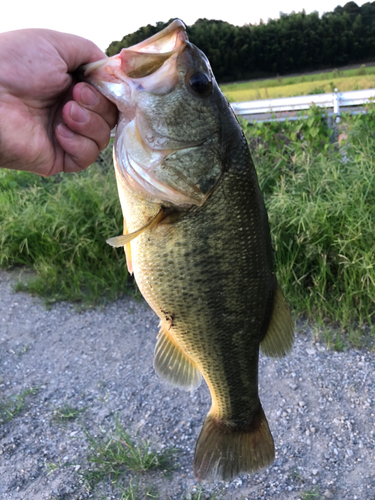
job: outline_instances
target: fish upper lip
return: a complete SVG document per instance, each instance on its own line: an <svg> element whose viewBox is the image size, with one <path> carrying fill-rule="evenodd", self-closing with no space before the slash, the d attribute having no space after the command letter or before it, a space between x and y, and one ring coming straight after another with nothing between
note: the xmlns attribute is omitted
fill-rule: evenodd
<svg viewBox="0 0 375 500"><path fill-rule="evenodd" d="M179 43L188 41L185 24L179 19L175 19L172 23L163 30L159 32L147 39L129 48L134 51L152 53L165 53L174 50L175 52L177 43ZM174 41L174 48L171 47ZM159 43L163 40L164 38L164 43Z"/></svg>

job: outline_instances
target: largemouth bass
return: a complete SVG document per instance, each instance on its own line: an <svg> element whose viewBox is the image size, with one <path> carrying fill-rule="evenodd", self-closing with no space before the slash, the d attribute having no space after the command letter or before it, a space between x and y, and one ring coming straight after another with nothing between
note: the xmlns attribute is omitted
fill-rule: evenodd
<svg viewBox="0 0 375 500"><path fill-rule="evenodd" d="M274 272L269 225L255 170L244 135L226 99L219 89L206 56L188 40L184 24L176 19L169 27L145 41L123 50L117 56L84 66L84 77L117 105L120 112L114 147L114 164L124 219L124 235L108 240L113 246L124 246L129 271L133 272L141 293L160 319L160 329L155 350L154 367L161 378L186 390L198 388L203 376L210 390L212 405L204 423L195 448L194 473L198 479L230 479L242 472L254 471L271 463L274 458L274 443L258 394L258 369L259 347L267 355L278 357L286 354L293 345L293 328L290 313Z"/></svg>

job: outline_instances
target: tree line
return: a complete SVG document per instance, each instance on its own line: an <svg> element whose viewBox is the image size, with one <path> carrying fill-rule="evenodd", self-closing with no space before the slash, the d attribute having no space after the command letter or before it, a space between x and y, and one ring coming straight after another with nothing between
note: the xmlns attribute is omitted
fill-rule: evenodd
<svg viewBox="0 0 375 500"><path fill-rule="evenodd" d="M187 28L189 40L201 49L209 59L218 82L234 81L338 67L345 65L367 62L375 60L375 1L366 3L360 7L352 1L320 16L317 11L307 15L304 10L299 13L281 14L279 19L270 19L265 23L261 21L258 25L246 24L241 27L232 25L224 21L200 19ZM109 56L116 54L122 49L140 42L166 27L172 20L166 22L157 22L156 26L148 25L125 37L120 41L113 41L106 51Z"/></svg>

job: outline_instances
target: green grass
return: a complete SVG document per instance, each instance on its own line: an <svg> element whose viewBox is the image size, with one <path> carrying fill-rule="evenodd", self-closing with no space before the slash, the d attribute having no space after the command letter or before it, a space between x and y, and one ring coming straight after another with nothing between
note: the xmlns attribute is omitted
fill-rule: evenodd
<svg viewBox="0 0 375 500"><path fill-rule="evenodd" d="M342 128L346 130L348 139L340 144L340 148L329 142L329 131L321 121L319 110L310 110L310 119L298 122L275 123L246 126L269 216L278 277L294 313L306 316L323 325L335 326L338 330L338 346L343 347L343 338L356 345L361 345L365 324L375 335L375 267L374 263L375 247L374 229L375 211L375 164L373 152L375 148L375 113L373 109L367 117L347 118L347 123L342 122ZM330 336L326 340L332 342L332 328Z"/></svg>
<svg viewBox="0 0 375 500"><path fill-rule="evenodd" d="M75 408L70 406L71 405L66 405L60 408L57 408L54 410L53 421L58 422L65 423L74 420L79 417L81 413L83 413L86 409L87 408L79 409Z"/></svg>
<svg viewBox="0 0 375 500"><path fill-rule="evenodd" d="M106 242L107 238L122 233L122 215L115 182L113 168L105 169L93 166L83 172L71 175L65 174L46 179L27 173L0 169L0 266L4 268L20 265L36 270L36 277L30 280L27 285L20 283L18 289L41 295L49 302L60 300L70 300L89 305L99 303L103 298L116 299L128 289L126 264L123 249L112 249Z"/></svg>
<svg viewBox="0 0 375 500"><path fill-rule="evenodd" d="M136 483L132 480L130 480L129 484L125 486L118 485L118 493L116 497L110 496L111 497L104 496L106 497L100 496L104 500L109 500L113 498L120 500L138 500L157 499L161 498L159 496L153 487L147 486L146 487Z"/></svg>
<svg viewBox="0 0 375 500"><path fill-rule="evenodd" d="M335 69L331 71L318 73L309 73L300 75L285 77L280 77L268 79L237 83L225 84L220 87L230 91L238 89L261 89L265 87L272 87L287 86L294 84L303 83L307 81L314 82L319 82L323 80L331 80L337 78L344 78L356 76L375 75L375 66L367 67L363 64L358 68L343 70Z"/></svg>
<svg viewBox="0 0 375 500"><path fill-rule="evenodd" d="M34 395L38 393L38 388L32 388L26 390L19 395L15 395L11 397L4 401L0 401L0 425L5 423L9 421L19 414L23 410L26 408L26 401L25 401L28 396Z"/></svg>
<svg viewBox="0 0 375 500"><path fill-rule="evenodd" d="M282 97L289 97L301 95L307 95L315 93L326 93L331 92L336 88L340 91L367 89L375 87L375 67L371 67L367 68L362 65L360 68L342 71L336 70L329 72L314 74L307 74L299 76L252 81L235 84L221 85L222 90L230 102L239 102L251 100L266 99L272 99Z"/></svg>
<svg viewBox="0 0 375 500"><path fill-rule="evenodd" d="M207 494L204 494L202 487L200 487L199 490L188 494L189 495L185 496L184 500L217 500L217 497L215 493L212 493L207 496Z"/></svg>
<svg viewBox="0 0 375 500"><path fill-rule="evenodd" d="M322 497L321 496L319 492L319 488L317 487L306 491L301 493L301 500L317 500Z"/></svg>
<svg viewBox="0 0 375 500"><path fill-rule="evenodd" d="M96 437L85 431L90 450L87 457L90 467L84 470L78 472L85 481L90 489L95 488L98 484L109 480L114 485L121 485L121 481L125 478L128 473L143 473L148 471L157 470L165 472L172 470L174 467L172 459L175 450L169 449L159 452L151 448L149 441L133 440L121 425L117 421L115 430L104 437Z"/></svg>

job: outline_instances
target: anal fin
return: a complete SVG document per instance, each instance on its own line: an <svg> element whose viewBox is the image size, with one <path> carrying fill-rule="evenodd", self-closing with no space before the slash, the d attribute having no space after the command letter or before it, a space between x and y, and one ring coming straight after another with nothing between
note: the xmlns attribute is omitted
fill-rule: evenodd
<svg viewBox="0 0 375 500"><path fill-rule="evenodd" d="M194 390L200 386L202 379L202 375L195 364L180 348L175 342L170 334L161 326L155 350L154 365L156 373L163 379L183 390Z"/></svg>
<svg viewBox="0 0 375 500"><path fill-rule="evenodd" d="M278 284L275 293L273 310L270 322L266 335L260 345L262 353L271 357L282 357L292 350L294 339L293 323L290 311L282 291Z"/></svg>

